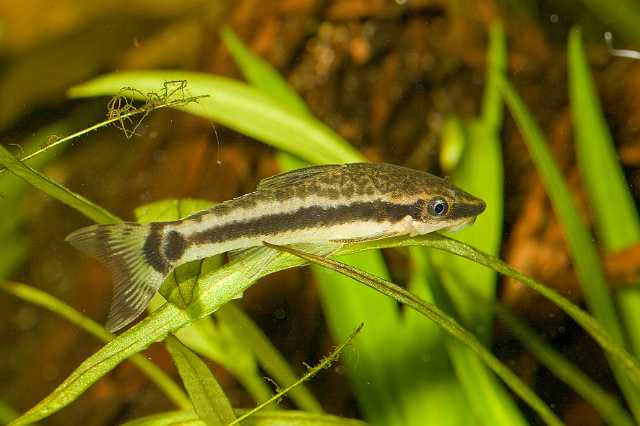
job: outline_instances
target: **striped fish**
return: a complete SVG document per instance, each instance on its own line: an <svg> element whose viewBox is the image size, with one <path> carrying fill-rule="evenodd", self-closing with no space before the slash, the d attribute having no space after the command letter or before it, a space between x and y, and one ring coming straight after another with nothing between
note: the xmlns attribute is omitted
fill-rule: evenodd
<svg viewBox="0 0 640 426"><path fill-rule="evenodd" d="M114 281L114 294L106 328L114 332L127 325L142 313L163 281L177 265L225 252L261 246L263 241L278 244L318 243L360 241L403 235L419 235L441 230L455 230L474 222L477 215L486 208L483 201L457 188L446 180L420 171L388 164L354 163L355 164L313 166L267 178L260 183L256 191L222 203L178 221L143 224L128 222L116 224L91 226L75 231L65 239L73 245L104 262L111 270Z"/></svg>

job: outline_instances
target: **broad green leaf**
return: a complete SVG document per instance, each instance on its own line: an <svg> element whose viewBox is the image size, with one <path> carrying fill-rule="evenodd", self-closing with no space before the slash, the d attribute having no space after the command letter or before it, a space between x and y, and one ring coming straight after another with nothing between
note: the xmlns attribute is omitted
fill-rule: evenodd
<svg viewBox="0 0 640 426"><path fill-rule="evenodd" d="M30 303L43 307L48 310L61 316L80 328L91 334L104 342L109 342L115 337L97 323L48 293L24 284L5 281L0 281L0 290L4 291ZM130 361L140 369L148 378L154 382L163 393L177 406L184 409L192 408L188 398L180 388L165 372L143 356L138 354L131 356Z"/></svg>
<svg viewBox="0 0 640 426"><path fill-rule="evenodd" d="M388 281L366 272L358 270L348 265L328 258L307 253L291 247L270 245L269 246L297 256L303 259L354 279L383 294L417 311L434 322L452 337L470 349L519 396L549 425L559 425L563 424L542 400L506 366L501 362L470 333L461 326L452 318L434 304L428 303L406 290ZM492 423L498 419L491 418Z"/></svg>
<svg viewBox="0 0 640 426"><path fill-rule="evenodd" d="M446 121L442 130L440 141L439 164L445 174L448 175L455 171L459 164L466 147L468 136L466 133L466 129L459 117L455 116L451 116Z"/></svg>
<svg viewBox="0 0 640 426"><path fill-rule="evenodd" d="M233 422L236 418L231 405L220 385L204 362L195 354L174 337L170 336L165 340L166 346L172 357L189 395L193 403L194 410L198 415L208 426L222 426Z"/></svg>
<svg viewBox="0 0 640 426"><path fill-rule="evenodd" d="M46 193L50 196L73 208L98 223L115 223L120 221L118 218L104 209L47 177L15 158L5 147L0 145L0 164L9 169L12 173L28 182L30 184Z"/></svg>
<svg viewBox="0 0 640 426"><path fill-rule="evenodd" d="M11 247L11 250L4 251L2 257L0 257L0 278L7 276L18 266L28 252L28 243L27 239L16 232L12 232L0 236L0 240L5 247Z"/></svg>
<svg viewBox="0 0 640 426"><path fill-rule="evenodd" d="M617 344L625 348L624 337L617 313L604 274L597 250L592 241L591 235L582 220L564 180L554 161L541 132L520 98L505 79L501 85L504 97L519 127L560 222L568 245L571 258L584 293L587 305ZM620 365L610 359L610 365L620 387L623 392L636 420L640 422L640 400L639 383L632 384Z"/></svg>
<svg viewBox="0 0 640 426"><path fill-rule="evenodd" d="M315 163L355 161L360 160L360 154L324 124L308 115L295 113L258 89L232 79L201 73L178 71L130 71L105 75L96 79L73 88L69 92L70 97L89 97L115 95L124 87L133 87L145 93L161 90L165 81L185 80L189 83L187 89L190 95L210 95L177 108L208 119L214 120L228 127ZM144 100L142 95L138 95L140 100Z"/></svg>
<svg viewBox="0 0 640 426"><path fill-rule="evenodd" d="M300 411L286 410L264 410L253 415L242 423L245 426L359 426L366 426L366 423L354 419L350 419L323 414L313 414ZM121 426L204 426L204 424L193 411L174 411L148 416L125 423ZM237 415L242 415L247 410L235 410Z"/></svg>

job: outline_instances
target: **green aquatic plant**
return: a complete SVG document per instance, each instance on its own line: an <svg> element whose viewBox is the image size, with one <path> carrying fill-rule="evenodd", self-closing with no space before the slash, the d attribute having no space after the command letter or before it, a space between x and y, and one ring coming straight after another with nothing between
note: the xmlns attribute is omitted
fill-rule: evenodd
<svg viewBox="0 0 640 426"><path fill-rule="evenodd" d="M150 315L112 340L85 361L47 397L11 424L20 425L43 419L74 401L101 377L154 342L165 341L175 361L190 398L186 400L182 391L175 391L172 399L184 410L136 420L128 424L230 424L239 417L198 354L226 365L263 407L282 395L267 396L260 381L255 380L257 362L273 374L286 389L297 383L291 369L242 312L228 304L263 276L310 261L318 265L314 274L325 288L324 304L334 336L345 343L361 320L366 327L351 344L359 350L360 371L351 371L354 389L369 421L381 424L423 424L425 401L436 402L441 388L430 388L429 376L445 365L447 395L456 395L445 407L461 413L439 417L447 424L473 417L496 424L528 424L499 378L549 425L563 423L539 397L486 348L492 338L487 328L495 314L509 318L493 301L497 274L509 275L552 301L588 332L607 354L627 397L637 390L640 380L638 361L627 351L603 291L595 248L586 243L587 232L577 219L561 175L557 172L540 132L517 95L503 77L506 49L500 28L493 29L488 81L481 118L467 125L467 149L452 179L466 186L483 181L480 191L487 190L495 210L472 232L460 235L467 243L437 235L391 239L339 246L274 247L251 251L222 266L215 258L193 269L193 264L166 281ZM281 164L361 161L362 155L310 114L302 101L266 63L258 61L229 30L223 36L251 84L203 74L165 71L126 72L107 75L72 89L71 96L84 97L104 95L122 96L120 87L129 87L127 95L144 102L147 107L121 110L130 102L122 99L110 105L122 114L149 114L150 107L173 101L170 106L219 122L297 157L283 157ZM582 281L594 292L592 307L596 319L538 281L519 273L495 257L499 249L502 214L502 169L499 142L503 99L507 102L525 136L567 233ZM0 164L35 187L101 224L120 221L113 214L31 168L0 146ZM613 425L631 424L621 405L543 344L535 354L556 374L595 406ZM414 268L407 291L389 282L385 264L373 249L411 247ZM247 421L257 424L283 418L291 424L363 424L357 421L320 414L304 414L278 410L252 414ZM139 221L174 220L203 205L199 200L170 200L136 210ZM419 372L408 348L438 349L443 363ZM308 390L295 398L293 391L287 394L305 411L322 411ZM492 172L480 177L465 163L480 155L492 164ZM219 344L221 340L231 344L246 368L236 369ZM506 321L526 343L540 342L512 318ZM214 313L231 334L213 327L208 317ZM119 121L115 112L112 121L135 131L138 122ZM470 280L466 270L472 264L481 280ZM241 322L252 331L246 335L232 328ZM468 294L477 294L484 303L470 303ZM367 377L376 379L375 387L361 386ZM176 91L167 82L188 81ZM360 297L374 305L348 304ZM396 301L413 310L398 312ZM354 283L370 285L384 297ZM44 305L51 309L57 304L52 299ZM18 288L7 284L0 287L8 291ZM346 257L351 265L336 261ZM391 338L380 343L380 335ZM390 369L395 362L402 368ZM482 245L482 252L471 245Z"/></svg>

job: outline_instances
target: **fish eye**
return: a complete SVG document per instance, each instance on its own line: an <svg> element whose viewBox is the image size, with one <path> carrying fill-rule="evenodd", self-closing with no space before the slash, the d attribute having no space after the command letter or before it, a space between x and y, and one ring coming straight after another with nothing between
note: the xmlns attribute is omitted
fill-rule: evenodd
<svg viewBox="0 0 640 426"><path fill-rule="evenodd" d="M438 197L430 200L428 208L429 214L433 216L440 217L445 216L449 209L448 202L444 198Z"/></svg>

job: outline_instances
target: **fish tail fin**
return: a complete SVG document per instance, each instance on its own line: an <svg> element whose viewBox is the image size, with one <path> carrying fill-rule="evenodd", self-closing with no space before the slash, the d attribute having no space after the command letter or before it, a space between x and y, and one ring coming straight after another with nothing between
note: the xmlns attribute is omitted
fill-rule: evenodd
<svg viewBox="0 0 640 426"><path fill-rule="evenodd" d="M114 224L89 226L78 230L67 236L65 240L78 249L99 260L109 268L113 276L114 288L111 306L106 327L112 333L124 327L137 318L144 310L172 268L159 252L162 235L153 224L148 225L131 222Z"/></svg>

